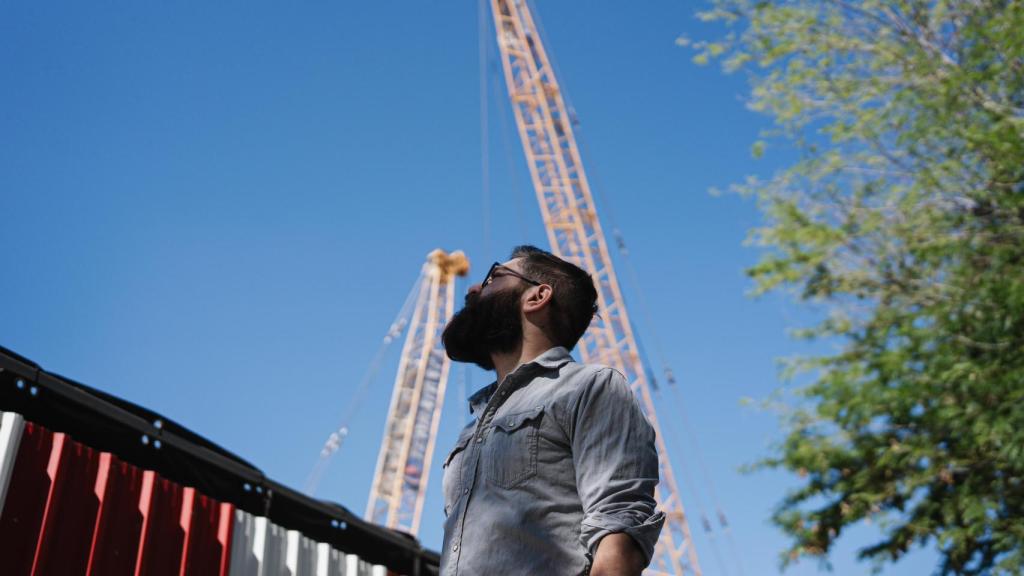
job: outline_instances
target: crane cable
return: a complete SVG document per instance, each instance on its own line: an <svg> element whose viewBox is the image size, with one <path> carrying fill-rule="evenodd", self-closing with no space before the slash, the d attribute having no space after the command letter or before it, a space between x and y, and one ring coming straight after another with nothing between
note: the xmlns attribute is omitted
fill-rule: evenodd
<svg viewBox="0 0 1024 576"><path fill-rule="evenodd" d="M618 249L627 270L627 278L637 299L640 311L640 316L654 340L656 354L663 368L663 373L674 400L675 411L680 417L693 457L697 462L704 485L710 496L719 524L735 561L737 574L742 576L744 572L728 519L722 507L713 483L695 432L690 422L680 390L673 371L666 359L660 338L649 317L645 296L621 232L616 227L613 231ZM697 501L704 529L711 539L714 553L718 556L717 545L714 544L714 535L702 498L698 497ZM667 424L674 443L678 448L682 446L671 419L666 419ZM613 222L610 207L602 196L601 204L608 207L609 220ZM663 398L660 387L653 385L656 397Z"/></svg>
<svg viewBox="0 0 1024 576"><path fill-rule="evenodd" d="M695 453L702 477L715 507L719 524L727 539L739 576L743 576L744 572L726 515L720 505L698 443L684 411L673 371L665 359L660 339L648 319L645 300L634 268L628 254L622 234L615 225L612 208L599 186L593 185L595 178L591 177L592 187L597 193L599 202L604 209L611 224L617 247L626 265L632 290L637 294L644 323L650 327L659 361L662 365L666 380L677 399L678 410L684 422L684 428ZM680 466L687 489L694 495L701 515L702 526L707 534L722 575L726 572L717 543L713 526L706 513L704 503L686 466ZM559 88L565 101L570 123L577 131L577 142L582 156L591 157L584 138L579 137L580 122L566 86L560 83ZM532 0L522 0L528 4L542 45L549 45L540 16ZM555 78L560 79L565 78L554 56L548 52L548 59L552 67ZM669 418L667 424L675 446L682 446ZM651 373L650 381L656 395L661 398L657 382ZM481 38L485 31L481 17ZM503 115L503 128L507 128L507 120ZM583 161L584 166L594 168ZM510 173L515 176L516 172L510 169ZM644 369L651 372L648 365ZM636 342L640 347L639 336ZM486 0L481 0L482 7Z"/></svg>
<svg viewBox="0 0 1024 576"><path fill-rule="evenodd" d="M486 71L488 56L487 44L484 39L484 33L487 13L485 4L486 0L479 0L478 22L480 30L478 45L478 52L480 80L479 91L480 132L482 210L483 244L485 261L490 261L492 256L491 249L492 232L491 227L491 204L489 155L488 78Z"/></svg>
<svg viewBox="0 0 1024 576"><path fill-rule="evenodd" d="M640 315L654 341L654 347L666 381L675 397L675 404L696 459L703 482L714 506L719 526L724 534L736 563L736 571L741 576L744 572L727 517L720 503L694 432L685 411L674 373L666 359L661 341L647 312L646 299L621 232L616 226L612 206L603 193L593 165L582 160L583 165L587 167L592 190L596 192L598 202L607 216L612 229L617 248L627 269L627 278L639 304ZM592 158L582 133L582 127L566 85L559 84L559 88L576 134L576 140L581 156ZM702 499L698 497L697 502L702 518L702 524L711 542L714 554L722 566L711 523L705 511ZM529 5L541 42L545 45L550 45L540 17L532 0L525 0ZM549 52L548 57L556 78L564 78L555 56ZM655 396L662 397L656 381L652 377L651 381ZM669 433L675 437L672 421L668 418ZM686 468L682 467L685 482L689 483ZM674 438L676 446L682 445ZM697 491L691 490L697 496Z"/></svg>
<svg viewBox="0 0 1024 576"><path fill-rule="evenodd" d="M522 158L522 154L513 152L509 114L515 112L498 106L497 115L500 119L502 154L505 160L505 169L511 181L511 188L515 209L520 243L529 243L529 233L524 212L523 200L526 193L520 179L520 174L515 162L515 158ZM489 12L487 0L479 0L479 7L481 16L479 21L480 55L481 62L480 69L481 76L486 78L486 82L481 82L481 100L489 101L491 95L500 93L502 80L497 72L500 66L491 49L491 40L496 36L490 34L491 28L486 16ZM489 164L482 159L480 164L488 169L482 189L484 196L483 202L489 211L491 197L489 175ZM490 133L489 114L481 117L481 126L482 132L481 141L486 143ZM490 246L490 226L485 228L485 246ZM489 155L489 143L481 147L481 155ZM481 110L488 104L481 102Z"/></svg>
<svg viewBox="0 0 1024 576"><path fill-rule="evenodd" d="M596 184L597 179L591 176L592 187L595 191L612 227L616 246L627 271L627 280L632 291L636 296L641 320L654 341L654 348L666 382L673 397L670 401L662 395L661 390L652 376L651 380L655 395L672 403L683 424L684 431L699 469L703 485L709 494L720 528L724 535L736 564L736 571L739 576L743 576L744 572L742 564L729 522L717 494L695 432L690 423L674 372L666 358L661 340L648 312L647 300L621 231L616 227L612 208L602 191L602 187ZM697 499L702 525L709 536L714 554L718 558L719 554L711 521L708 518L702 498L693 491ZM674 446L681 448L682 444L679 440L671 419L666 420ZM583 155L590 156L584 139L578 137L577 141ZM634 327L634 334L640 333ZM647 365L647 372L653 372Z"/></svg>
<svg viewBox="0 0 1024 576"><path fill-rule="evenodd" d="M389 327L359 384L349 401L335 430L330 433L319 454L318 458L304 484L304 494L313 497L333 455L341 448L350 431L349 424L352 418L358 411L365 399L365 395L380 369L385 355L393 342L398 340L408 325L410 316L422 283L427 277L427 265L424 265L420 273L395 319Z"/></svg>

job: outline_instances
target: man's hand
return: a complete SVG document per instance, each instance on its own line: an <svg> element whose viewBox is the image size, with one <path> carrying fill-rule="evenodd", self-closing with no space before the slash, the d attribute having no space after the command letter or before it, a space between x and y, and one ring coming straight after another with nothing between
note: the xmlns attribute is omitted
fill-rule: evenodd
<svg viewBox="0 0 1024 576"><path fill-rule="evenodd" d="M639 576L642 572L645 565L643 554L639 547L629 535L622 533L613 533L605 536L599 541L590 573L593 576Z"/></svg>

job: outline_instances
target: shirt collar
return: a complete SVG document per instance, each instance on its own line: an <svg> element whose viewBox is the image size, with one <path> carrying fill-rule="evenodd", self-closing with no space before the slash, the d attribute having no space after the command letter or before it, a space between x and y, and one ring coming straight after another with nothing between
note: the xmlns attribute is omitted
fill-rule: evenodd
<svg viewBox="0 0 1024 576"><path fill-rule="evenodd" d="M557 346L549 349L531 361L518 366L507 378L519 375L535 367L539 367L548 370L555 370L573 360L566 347ZM498 387L499 382L495 381L472 394L468 399L470 412L474 416L484 408Z"/></svg>

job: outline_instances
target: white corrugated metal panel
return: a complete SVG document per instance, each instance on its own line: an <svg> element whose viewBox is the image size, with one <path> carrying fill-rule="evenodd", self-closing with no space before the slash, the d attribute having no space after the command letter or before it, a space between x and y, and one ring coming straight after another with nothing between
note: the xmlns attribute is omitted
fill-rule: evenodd
<svg viewBox="0 0 1024 576"><path fill-rule="evenodd" d="M261 565L260 576L284 576L288 575L286 564L287 540L287 530L262 517L257 520L262 521L265 526L264 550Z"/></svg>
<svg viewBox="0 0 1024 576"><path fill-rule="evenodd" d="M347 555L339 550L332 548L328 543L317 543L317 563L316 576L346 576L348 573L346 569Z"/></svg>
<svg viewBox="0 0 1024 576"><path fill-rule="evenodd" d="M241 510L236 510L232 535L232 544L229 571L230 576L259 576L259 561L255 553L256 527L256 518Z"/></svg>
<svg viewBox="0 0 1024 576"><path fill-rule="evenodd" d="M11 412L0 412L0 511L2 511L8 487L13 470L24 425L24 421L21 415Z"/></svg>
<svg viewBox="0 0 1024 576"><path fill-rule="evenodd" d="M350 554L346 556L346 576L358 576L361 574L359 570L360 566L360 559L355 555Z"/></svg>
<svg viewBox="0 0 1024 576"><path fill-rule="evenodd" d="M315 542L298 531L290 529L287 533L287 544L286 565L288 572L291 576L315 576L315 569L317 561L317 551Z"/></svg>
<svg viewBox="0 0 1024 576"><path fill-rule="evenodd" d="M271 522L267 518L254 516L236 509L235 513L229 576L376 576L372 566L355 555L347 555L325 543L318 543L294 530L287 530Z"/></svg>
<svg viewBox="0 0 1024 576"><path fill-rule="evenodd" d="M373 566L369 563L359 558L357 555L348 555L347 570L346 576L373 576L372 571Z"/></svg>

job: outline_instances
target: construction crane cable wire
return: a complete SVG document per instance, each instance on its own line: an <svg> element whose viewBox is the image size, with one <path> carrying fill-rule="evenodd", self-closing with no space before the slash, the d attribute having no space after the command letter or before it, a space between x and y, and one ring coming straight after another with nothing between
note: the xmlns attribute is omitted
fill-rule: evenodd
<svg viewBox="0 0 1024 576"><path fill-rule="evenodd" d="M519 156L514 150L510 135L509 116L511 112L498 106L496 113L499 118L501 137L501 155L505 160L505 170L511 182L511 190L516 216L517 232L522 243L529 243L529 233L524 206L524 197L533 193L522 186L516 163ZM499 62L491 50L489 39L493 38L490 20L485 18L479 29L480 42L485 46L484 51L487 66L480 66L481 78L486 78L485 90L488 101L492 98L498 99L500 91L498 70ZM489 120L481 120L482 130L489 133L491 129ZM481 0L482 15L486 16L488 0ZM489 189L485 194L490 194Z"/></svg>
<svg viewBox="0 0 1024 576"><path fill-rule="evenodd" d="M570 120L574 126L579 124L571 96L564 80L566 77L563 73L558 63L556 56L553 51L546 54L548 61L553 69L554 77L562 80L559 84L559 89L561 96L567 107L570 116ZM551 44L545 30L540 14L532 0L523 0L525 1L532 16L540 40L543 45L548 46ZM587 163L588 174L592 173L592 166Z"/></svg>
<svg viewBox="0 0 1024 576"><path fill-rule="evenodd" d="M703 478L704 484L708 489L712 503L715 508L716 515L734 559L738 576L743 576L744 572L741 558L734 540L733 532L721 505L717 492L712 481L698 440L690 422L681 393L678 386L670 385L671 392L674 397L674 402Z"/></svg>
<svg viewBox="0 0 1024 576"><path fill-rule="evenodd" d="M485 42L484 34L487 29L487 0L478 0L478 19L479 29L478 56L480 73L479 94L480 132L481 178L483 242L483 249L486 261L490 261L492 257L491 248L492 233L491 226L491 210L489 132L489 126L487 64L487 55L489 42Z"/></svg>
<svg viewBox="0 0 1024 576"><path fill-rule="evenodd" d="M514 150L509 119L510 112L504 111L499 114L502 137L502 149L506 162L506 169L511 178L512 194L514 201L519 234L523 243L528 243L529 237L529 232L525 215L524 198L532 195L532 191L523 187L516 161L519 156ZM496 98L499 91L497 84L501 79L495 74L491 76L491 80L495 87L494 93Z"/></svg>
<svg viewBox="0 0 1024 576"><path fill-rule="evenodd" d="M692 453L692 459L696 460L701 475L702 483L709 494L719 522L730 548L736 549L732 534L706 464L700 444L690 422L684 402L673 372L666 359L660 337L648 313L647 300L638 275L630 257L624 237L619 230L615 228L614 232L619 252L627 270L627 279L639 305L641 319L647 326L647 331L654 340L655 351L662 366L668 386L672 391L674 402L666 399L667 403L674 404L674 410L681 419ZM739 557L734 551L733 556L736 562L738 575L742 576L744 572ZM698 502L704 523L708 523L703 502ZM668 419L670 431L675 437L671 419ZM654 386L656 395L660 396L659 389ZM595 186L600 197L601 190ZM681 445L677 440L676 445L681 449Z"/></svg>
<svg viewBox="0 0 1024 576"><path fill-rule="evenodd" d="M531 11L529 0L492 0L493 14L507 87L548 237L554 253L582 265L594 275L599 288L599 302L605 312L584 336L580 348L584 361L597 361L614 365L626 374L646 414L657 430L657 420L645 368L640 361L640 352L627 312L612 260L597 213L574 134L575 119L555 75L555 66L544 47L543 34ZM657 444L660 472L664 481L656 496L668 515L667 525L655 550L655 556L647 574L702 574L700 569L664 440L659 438Z"/></svg>
<svg viewBox="0 0 1024 576"><path fill-rule="evenodd" d="M715 530L707 515L707 507L703 496L692 476L688 464L688 460L682 460L683 464L678 464L681 460L677 459L677 466L682 472L684 484L693 497L700 516L702 526L707 537L720 572L724 576L729 574L721 557L721 553L717 544ZM668 436L671 441L669 445L676 447L677 453L683 447L671 417L663 420L668 430ZM661 398L660 391L655 391L655 396Z"/></svg>
<svg viewBox="0 0 1024 576"><path fill-rule="evenodd" d="M604 187L597 171L594 167L597 163L588 163L591 188L596 194L611 227L620 261L624 264L627 271L627 281L639 307L641 323L649 328L643 332L648 332L653 337L655 351L667 384L676 390L674 374L666 359L663 346L653 323L648 309L647 300L631 258L623 234L616 224L613 205L604 193ZM707 514L707 507L696 482L690 473L687 459L681 458L672 459L682 472L683 479L688 491L694 497L704 530L708 536L716 562L722 575L728 574L715 538L715 534ZM658 384L648 362L641 336L641 331L634 327L638 346L644 359L644 366L649 375L651 386L656 397L662 398ZM577 130L577 140L582 158L591 158L581 121L576 118ZM666 420L677 454L683 445L672 423L672 418ZM709 477L706 468L702 468L702 477L707 483ZM696 445L689 427L690 445ZM703 467L703 463L699 460L698 464ZM738 574L742 576L742 570Z"/></svg>
<svg viewBox="0 0 1024 576"><path fill-rule="evenodd" d="M349 425L354 414L356 414L364 401L366 393L374 380L392 343L399 339L408 324L411 311L417 294L426 274L425 265L413 285L394 320L390 325L361 380L343 411L339 424L328 437L304 485L304 492L309 496L314 496L320 481L332 457L341 447L350 432Z"/></svg>
<svg viewBox="0 0 1024 576"><path fill-rule="evenodd" d="M604 214L610 224L621 259L627 268L627 279L639 304L642 324L646 324L654 340L654 347L667 384L678 394L674 373L666 358L661 340L650 318L646 297L631 259L622 233L616 224L613 205L605 193L595 163L583 161L587 167L592 190L596 193ZM719 521L735 559L739 576L743 576L743 571L732 534L709 474L699 445L680 400L675 403L683 420L686 434L697 458L703 483L710 494ZM562 82L559 86L560 93L567 106L571 122L577 134L576 140L582 159L592 158L582 126L566 84ZM532 0L524 0L532 13L537 32L543 44L548 45L548 38L541 19ZM557 78L565 78L554 55L549 52L547 58ZM690 491L696 495L695 486L686 469L682 467L687 484L693 484ZM715 555L723 574L725 573L717 547L713 544ZM709 524L703 503L700 503L702 520L705 525ZM655 394L660 396L657 383L652 374L651 384ZM671 430L671 419L667 419ZM649 365L645 368L651 372ZM677 440L676 445L682 447Z"/></svg>
<svg viewBox="0 0 1024 576"><path fill-rule="evenodd" d="M437 432L440 422L451 364L442 346L443 329L452 315L455 304L456 278L467 276L470 263L462 251L447 252L436 248L428 254L424 280L420 285L404 342L394 382L390 404L365 515L366 519L383 526L416 535L419 527L429 481Z"/></svg>

